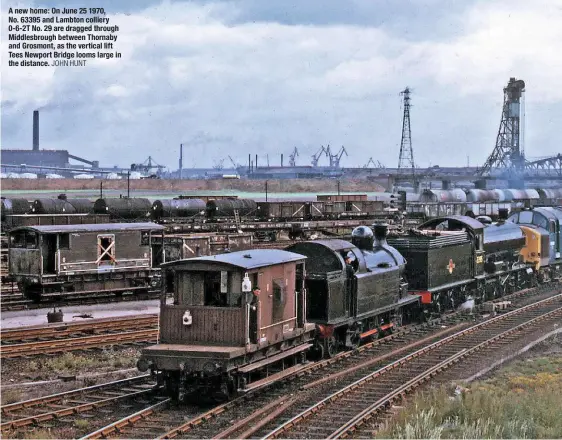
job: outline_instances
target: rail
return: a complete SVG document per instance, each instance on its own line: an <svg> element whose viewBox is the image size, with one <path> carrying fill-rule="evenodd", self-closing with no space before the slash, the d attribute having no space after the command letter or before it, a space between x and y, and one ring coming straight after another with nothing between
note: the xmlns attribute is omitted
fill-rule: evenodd
<svg viewBox="0 0 562 440"><path fill-rule="evenodd" d="M158 329L145 329L143 330L104 334L92 336L69 338L57 340L41 341L31 342L18 344L4 345L0 347L0 358L3 359L37 355L42 354L57 353L95 348L111 345L121 345L140 342L153 343L157 342L158 333Z"/></svg>
<svg viewBox="0 0 562 440"><path fill-rule="evenodd" d="M82 322L56 323L38 326L20 327L2 329L0 333L0 341L4 343L12 341L22 341L37 338L58 338L83 333L96 333L102 331L126 330L132 327L139 329L149 327L157 328L158 322L158 315L154 314L148 315L135 315L123 317L112 318L92 319Z"/></svg>
<svg viewBox="0 0 562 440"><path fill-rule="evenodd" d="M177 424L178 415L172 410L164 410L160 406L158 411L138 414L133 414L131 421L127 422L127 417L105 430L102 436L109 437L117 435L133 438L145 436L149 426L151 438L175 438L187 435L192 438L245 438L254 437L262 431L266 433L270 431L266 426L285 413L293 410L302 393L308 394L317 400L320 391L338 381L347 380L348 373L360 374L374 365L399 359L422 346L431 344L437 339L442 339L470 325L467 317L457 312L445 316L427 323L402 327L396 333L364 345L353 351L342 352L329 359L300 366L287 374L278 377L274 374L268 378L249 384L249 392L231 401L194 416L190 420ZM503 298L526 301L540 294L553 292L550 287L547 292L542 292L542 287L520 291ZM237 424L232 424L233 417L238 419ZM142 421L137 426L135 420ZM174 426L171 430L167 426Z"/></svg>
<svg viewBox="0 0 562 440"><path fill-rule="evenodd" d="M154 384L148 374L134 377L47 396L6 405L0 407L3 423L0 424L0 430L3 432L15 430L28 425L39 425L44 422L65 416L87 412L105 406L127 399L145 395L154 391ZM32 415L27 415L30 411L35 413ZM53 411L56 407L61 408Z"/></svg>
<svg viewBox="0 0 562 440"><path fill-rule="evenodd" d="M346 402L355 402L368 403L370 398L365 393L361 394L364 388L378 378L385 377L385 387L392 383L401 384L400 378L409 365L414 365L413 371L417 371L414 366L422 368L422 372L396 389L393 396L400 395L405 387L409 389L431 375L461 358L518 330L545 318L561 315L562 309L559 304L562 299L562 293L520 308L477 324L409 354L361 378L326 397L298 414L268 433L262 438L279 438L282 434L291 438L295 432L302 434L307 425L313 425L316 434L322 434L322 438L335 438L350 430L373 411L375 407L380 408L388 399L383 402L384 397L360 412L348 422L333 430L332 425L340 417L335 417L332 412L331 423L327 418L327 409L336 401L346 396ZM439 349L447 350L454 341L459 341L469 347L452 347L454 351L453 355L448 355L446 363L441 362L428 368L423 366L423 362L417 365L413 362L435 353L438 360ZM475 341L479 331L494 330L494 325L499 324L497 328L502 329L502 325L509 325L512 318L521 317L525 318L527 312L532 316L515 326L486 338L482 342L472 346L469 345ZM533 318L532 312L542 307L547 309L538 316ZM425 359L426 363L434 363L435 359ZM390 372L400 372L393 377ZM461 339L469 334L472 338ZM316 421L309 422L314 416ZM370 395L375 394L371 388ZM551 310L553 303L555 307Z"/></svg>

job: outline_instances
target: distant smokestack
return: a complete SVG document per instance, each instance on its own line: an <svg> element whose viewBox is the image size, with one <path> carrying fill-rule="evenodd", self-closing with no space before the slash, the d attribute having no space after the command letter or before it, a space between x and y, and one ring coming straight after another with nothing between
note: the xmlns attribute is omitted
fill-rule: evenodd
<svg viewBox="0 0 562 440"><path fill-rule="evenodd" d="M36 110L33 113L33 151L39 151L39 112L40 111Z"/></svg>
<svg viewBox="0 0 562 440"><path fill-rule="evenodd" d="M283 167L283 153L281 153L281 167Z"/></svg>
<svg viewBox="0 0 562 440"><path fill-rule="evenodd" d="M257 171L258 165L258 156L256 153L255 158L255 168Z"/></svg>
<svg viewBox="0 0 562 440"><path fill-rule="evenodd" d="M180 144L180 148L179 165L179 179L181 180L183 177L183 144Z"/></svg>

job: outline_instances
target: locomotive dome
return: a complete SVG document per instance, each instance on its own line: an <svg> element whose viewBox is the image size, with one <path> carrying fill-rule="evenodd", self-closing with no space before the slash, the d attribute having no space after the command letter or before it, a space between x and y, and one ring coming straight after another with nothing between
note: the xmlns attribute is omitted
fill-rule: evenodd
<svg viewBox="0 0 562 440"><path fill-rule="evenodd" d="M374 236L373 231L369 227L365 226L360 226L355 228L352 232L352 238L351 243L361 250L373 250Z"/></svg>

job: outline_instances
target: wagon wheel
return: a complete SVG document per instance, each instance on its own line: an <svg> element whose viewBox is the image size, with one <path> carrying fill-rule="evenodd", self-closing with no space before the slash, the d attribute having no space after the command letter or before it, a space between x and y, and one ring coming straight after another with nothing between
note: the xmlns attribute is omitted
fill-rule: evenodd
<svg viewBox="0 0 562 440"><path fill-rule="evenodd" d="M325 353L324 344L317 341L316 341L313 346L310 353L311 353L311 358L314 360L319 360L324 358Z"/></svg>
<svg viewBox="0 0 562 440"><path fill-rule="evenodd" d="M351 336L350 341L352 345L351 349L352 348L354 350L358 348L360 344L361 340L360 334L361 333L357 332Z"/></svg>
<svg viewBox="0 0 562 440"><path fill-rule="evenodd" d="M338 348L338 344L336 339L332 336L333 337L328 338L325 343L326 347L326 351L327 357L331 358L335 356L337 354Z"/></svg>

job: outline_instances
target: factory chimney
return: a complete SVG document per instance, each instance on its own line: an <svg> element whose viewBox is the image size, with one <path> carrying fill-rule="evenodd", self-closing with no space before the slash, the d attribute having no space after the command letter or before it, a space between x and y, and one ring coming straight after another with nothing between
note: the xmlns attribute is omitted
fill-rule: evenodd
<svg viewBox="0 0 562 440"><path fill-rule="evenodd" d="M33 113L33 151L39 151L39 112L40 111L36 110Z"/></svg>

